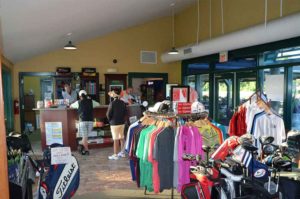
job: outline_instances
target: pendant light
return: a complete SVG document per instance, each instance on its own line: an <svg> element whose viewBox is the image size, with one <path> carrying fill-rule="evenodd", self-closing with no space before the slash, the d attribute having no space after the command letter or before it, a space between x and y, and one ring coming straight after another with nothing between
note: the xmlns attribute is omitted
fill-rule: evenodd
<svg viewBox="0 0 300 199"><path fill-rule="evenodd" d="M64 49L67 50L75 50L78 48L76 46L72 44L72 41L69 41L67 45L64 46Z"/></svg>
<svg viewBox="0 0 300 199"><path fill-rule="evenodd" d="M175 16L174 9L175 3L173 3L171 4L172 10L172 47L170 51L169 50L168 54L173 55L179 54L178 50L175 48L175 26L174 28L175 24L174 25L175 21Z"/></svg>
<svg viewBox="0 0 300 199"><path fill-rule="evenodd" d="M75 50L78 48L74 45L73 44L70 38L71 38L72 33L68 33L67 36L69 37L69 41L64 47L65 50Z"/></svg>

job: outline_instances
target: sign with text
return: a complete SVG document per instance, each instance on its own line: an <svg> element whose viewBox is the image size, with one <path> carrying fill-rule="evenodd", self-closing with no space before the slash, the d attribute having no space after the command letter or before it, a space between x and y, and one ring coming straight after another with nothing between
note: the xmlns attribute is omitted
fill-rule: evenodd
<svg viewBox="0 0 300 199"><path fill-rule="evenodd" d="M51 148L51 165L58 164L68 164L70 162L71 158L71 152L70 147L53 147L55 148Z"/></svg>
<svg viewBox="0 0 300 199"><path fill-rule="evenodd" d="M48 145L48 146L54 143L63 144L62 127L62 122L45 122L45 126L46 140L46 145Z"/></svg>
<svg viewBox="0 0 300 199"><path fill-rule="evenodd" d="M228 60L228 51L222 51L224 52L220 52L219 55L219 62L227 62Z"/></svg>

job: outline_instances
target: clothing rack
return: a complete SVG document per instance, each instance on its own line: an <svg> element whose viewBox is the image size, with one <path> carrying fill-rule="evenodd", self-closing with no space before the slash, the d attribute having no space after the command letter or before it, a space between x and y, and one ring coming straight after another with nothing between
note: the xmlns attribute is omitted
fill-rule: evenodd
<svg viewBox="0 0 300 199"><path fill-rule="evenodd" d="M204 119L208 118L208 112L195 113L187 114L177 114L172 112L164 113L155 113L147 111L146 111L143 113L144 117L148 117L159 120L166 119L191 119L195 120ZM171 190L171 198L173 199L174 197L174 187L172 187ZM147 195L147 186L145 186L144 193L144 195ZM143 120L142 118L141 120ZM172 180L173 182L173 179Z"/></svg>
<svg viewBox="0 0 300 199"><path fill-rule="evenodd" d="M146 111L142 114L147 117L152 117L152 118L161 120L162 119L176 119L178 116L174 113L154 113L152 112ZM175 198L174 197L174 187L172 187L171 190L171 199ZM145 186L144 193L144 195L147 195L147 186ZM173 179L172 180L173 182Z"/></svg>

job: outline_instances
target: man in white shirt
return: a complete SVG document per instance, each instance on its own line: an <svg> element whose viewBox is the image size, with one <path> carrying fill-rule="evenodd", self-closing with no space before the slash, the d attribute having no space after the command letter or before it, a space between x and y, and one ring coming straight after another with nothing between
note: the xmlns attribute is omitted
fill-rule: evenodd
<svg viewBox="0 0 300 199"><path fill-rule="evenodd" d="M69 104L71 104L75 102L76 100L77 102L77 92L71 89L70 85L66 83L64 86L64 90L66 91L62 91L62 95L64 99L68 99L69 100Z"/></svg>

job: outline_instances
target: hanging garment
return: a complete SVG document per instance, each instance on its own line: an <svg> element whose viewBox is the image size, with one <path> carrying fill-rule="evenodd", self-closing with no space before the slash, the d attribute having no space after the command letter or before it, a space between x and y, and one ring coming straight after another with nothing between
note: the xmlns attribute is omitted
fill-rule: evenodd
<svg viewBox="0 0 300 199"><path fill-rule="evenodd" d="M198 126L199 131L202 136L203 144L207 146L213 147L220 144L220 136L219 132L214 129L211 125L207 124L208 125L203 125L199 127Z"/></svg>
<svg viewBox="0 0 300 199"><path fill-rule="evenodd" d="M247 133L246 115L246 111L247 111L246 107L242 106L240 106L238 111L235 112L230 121L229 126L229 135L232 136L241 136Z"/></svg>
<svg viewBox="0 0 300 199"><path fill-rule="evenodd" d="M255 139L257 139L261 136L270 136L274 137L274 141L273 143L277 145L281 145L283 140L287 138L286 137L284 122L282 118L277 115L273 114L261 114L261 116L256 118L256 119L253 129L253 135ZM260 150L260 146L261 147L259 142L257 142L257 146Z"/></svg>
<svg viewBox="0 0 300 199"><path fill-rule="evenodd" d="M154 144L156 140L157 136L161 131L162 133L163 128L159 128L151 134L150 139L149 145L148 160L151 164L152 162L152 178L154 191L155 193L159 193L160 191L160 180L158 170L158 163L153 157Z"/></svg>
<svg viewBox="0 0 300 199"><path fill-rule="evenodd" d="M150 175L149 173L150 171L152 176L152 166L148 161L147 159L148 155L145 157L145 152L144 154L145 147L147 147L149 143L147 142L146 137L147 135L156 129L156 126L152 125L146 128L141 131L139 140L136 151L136 155L139 159L140 167L140 186L143 187L147 187L148 192L149 191L153 191L153 187L152 178L151 176L151 181L148 181L149 179L148 175Z"/></svg>
<svg viewBox="0 0 300 199"><path fill-rule="evenodd" d="M183 126L180 129L178 137L178 157L177 155L178 161L178 182L177 189L179 193L181 189L183 184L186 184L190 182L189 172L191 164L192 165L196 165L196 161L186 161L182 159L183 155L186 154L197 155L201 155L203 159L204 155L203 152L201 147L202 147L203 142L202 141L202 137L197 127L193 127Z"/></svg>
<svg viewBox="0 0 300 199"><path fill-rule="evenodd" d="M212 126L213 129L218 133L219 143L220 144L224 143L223 142L223 135L221 130L219 130L221 129L217 127L211 123L208 125Z"/></svg>
<svg viewBox="0 0 300 199"><path fill-rule="evenodd" d="M134 163L134 167L136 179L137 187L140 187L140 163L139 159L136 155L136 151L139 140L140 134L143 129L149 127L147 126L140 126L134 130L134 133L132 137L131 147L130 148L129 157Z"/></svg>
<svg viewBox="0 0 300 199"><path fill-rule="evenodd" d="M246 121L245 119L247 126L247 133L250 133L252 128L253 122L255 115L264 111L263 109L259 108L257 104L255 104L257 103L252 101L252 102L251 104L249 100L245 105L247 109L246 112Z"/></svg>
<svg viewBox="0 0 300 199"><path fill-rule="evenodd" d="M162 132L158 134L154 144L153 157L158 163L158 170L160 181L160 190L167 189L169 189L173 187L173 161L174 145L175 133L173 128L171 127L166 127Z"/></svg>
<svg viewBox="0 0 300 199"><path fill-rule="evenodd" d="M174 146L174 153L173 158L174 164L173 181L173 187L177 188L178 184L178 171L179 173L178 166L178 145L179 139L180 127L177 127L176 130L176 132Z"/></svg>
<svg viewBox="0 0 300 199"><path fill-rule="evenodd" d="M222 131L223 140L221 141L224 142L228 137L229 139L228 128L227 130L226 126L223 125L215 122L210 122Z"/></svg>
<svg viewBox="0 0 300 199"><path fill-rule="evenodd" d="M131 144L133 139L134 131L138 129L140 126L141 128L141 124L140 124L137 122L134 123L129 126L126 140L125 147L125 152L129 155ZM132 180L134 181L136 180L135 169L135 165L134 160L130 158L129 161L131 172Z"/></svg>

